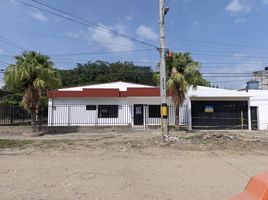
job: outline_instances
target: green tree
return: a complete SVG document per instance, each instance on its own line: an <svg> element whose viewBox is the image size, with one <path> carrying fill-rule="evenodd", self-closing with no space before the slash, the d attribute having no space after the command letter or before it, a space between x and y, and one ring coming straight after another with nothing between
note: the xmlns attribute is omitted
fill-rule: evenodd
<svg viewBox="0 0 268 200"><path fill-rule="evenodd" d="M49 57L41 54L34 51L25 51L20 55L15 57L17 63L9 65L4 75L4 78L7 89L14 91L21 92L22 96L21 105L27 110L31 113L31 120L32 128L35 133L36 130L36 115L38 111L40 103L41 95L47 89L57 88L60 84L60 76L58 72L54 70L53 62L51 62Z"/></svg>
<svg viewBox="0 0 268 200"><path fill-rule="evenodd" d="M175 53L171 58L167 58L166 60L167 72L167 87L168 91L172 94L173 101L175 106L176 106L176 122L179 126L179 108L183 103L185 99L185 95L189 88L189 87L193 87L195 89L201 82L204 86L204 83L207 84L203 78L200 72L200 70L201 64L198 62L193 60L190 54L191 53Z"/></svg>
<svg viewBox="0 0 268 200"><path fill-rule="evenodd" d="M135 65L131 62L116 62L112 63L101 61L94 62L90 62L83 64L78 63L74 69L64 70L59 70L62 78L62 82L64 87L98 83L102 83L116 81L123 81L137 83L146 84L150 85L154 84L153 77L153 73L150 67L144 66L139 66Z"/></svg>
<svg viewBox="0 0 268 200"><path fill-rule="evenodd" d="M174 53L171 58L166 58L167 89L172 95L173 101L176 108L176 123L179 124L179 108L185 100L185 95L189 88L190 87L196 88L198 85L205 86L210 86L210 83L201 76L200 70L201 64L198 62L193 60L190 53ZM154 74L153 78L159 85L159 72Z"/></svg>

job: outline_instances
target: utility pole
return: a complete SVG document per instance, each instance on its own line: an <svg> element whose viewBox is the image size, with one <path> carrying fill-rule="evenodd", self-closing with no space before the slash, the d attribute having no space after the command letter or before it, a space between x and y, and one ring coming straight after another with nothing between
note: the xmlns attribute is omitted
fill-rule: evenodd
<svg viewBox="0 0 268 200"><path fill-rule="evenodd" d="M159 0L159 8L160 22L159 20L160 26L160 49L159 47L160 55L160 86L161 106L161 132L164 142L168 135L168 116L167 101L166 82L166 70L165 53L166 49L165 48L165 34L164 25L165 21L164 19L169 9L167 8L169 7L165 7L165 0Z"/></svg>

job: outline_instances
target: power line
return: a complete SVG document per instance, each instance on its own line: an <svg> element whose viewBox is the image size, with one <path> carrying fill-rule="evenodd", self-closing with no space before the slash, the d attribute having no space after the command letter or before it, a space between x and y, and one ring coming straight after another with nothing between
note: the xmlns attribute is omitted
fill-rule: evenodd
<svg viewBox="0 0 268 200"><path fill-rule="evenodd" d="M93 42L93 40L91 41L87 39L75 38L71 37L67 37L58 35L44 34L45 33L32 32L16 29L10 28L0 27L0 29L7 31L18 33L20 33L36 36L40 36L50 38L65 40L77 41L86 42ZM127 47L130 45L121 45L115 44L113 43L115 42L110 42L108 41L105 43L109 44L113 44L112 46L121 47Z"/></svg>
<svg viewBox="0 0 268 200"><path fill-rule="evenodd" d="M27 34L37 36L41 36L53 38L59 39L70 40L85 42L88 42L88 40L84 39L75 38L67 37L56 35L47 34L35 32L23 31L24 30L15 29L11 28L13 29L8 28L0 27L0 29L12 32L19 33Z"/></svg>
<svg viewBox="0 0 268 200"><path fill-rule="evenodd" d="M10 65L10 64L4 61L0 60L0 63L4 63L5 64Z"/></svg>
<svg viewBox="0 0 268 200"><path fill-rule="evenodd" d="M155 51L152 49L138 49L134 50L129 50L113 51L102 51L90 52L86 52L70 53L47 53L47 55L53 58L53 57L74 56L81 56L86 55L84 56L91 55L95 55L108 54L125 53L140 52ZM4 54L0 54L0 56L5 57L14 57L14 55Z"/></svg>
<svg viewBox="0 0 268 200"><path fill-rule="evenodd" d="M150 62L136 61L122 61L124 62L120 61L107 61L110 62L115 63L119 62L124 64L129 63L137 64L150 65L157 65L157 63ZM72 64L84 62L93 62L89 60L66 60L54 59L52 58L53 61L59 63L68 63ZM106 60L105 62L107 62Z"/></svg>
<svg viewBox="0 0 268 200"><path fill-rule="evenodd" d="M138 40L127 35L117 32L95 23L88 20L82 18L62 9L55 7L55 6L44 1L38 0L30 0L41 5L45 6L49 8L57 11L72 17L90 24L90 25L95 26L95 27L100 29L101 30L107 31L118 36L120 36L126 38L135 42L141 43L145 45L153 47L158 49L158 47L154 45L150 44L140 40Z"/></svg>
<svg viewBox="0 0 268 200"><path fill-rule="evenodd" d="M151 49L139 49L135 50L128 50L122 51L124 50L120 51L106 51L92 52L88 52L72 53L64 53L66 54L62 53L48 54L50 56L72 56L89 55L93 55L106 54L123 53L141 52L152 51L152 49Z"/></svg>
<svg viewBox="0 0 268 200"><path fill-rule="evenodd" d="M158 50L158 47L154 45L148 43L131 37L121 33L108 29L107 28L94 23L76 16L68 12L54 7L40 1L32 0L34 2L49 8L55 11L57 11L71 17L67 17L63 15L53 12L37 6L27 3L23 2L19 0L15 0L18 2L26 6L34 8L45 12L55 16L60 17L73 22L92 28L108 33L112 35L130 40L134 42L138 42L138 43L152 47Z"/></svg>
<svg viewBox="0 0 268 200"><path fill-rule="evenodd" d="M25 48L24 47L13 42L2 36L0 36L0 41L1 41L11 46L21 50L25 50Z"/></svg>
<svg viewBox="0 0 268 200"><path fill-rule="evenodd" d="M249 80L247 79L243 79L245 80L235 80L221 81L210 81L210 83L223 83L236 82L245 82Z"/></svg>
<svg viewBox="0 0 268 200"><path fill-rule="evenodd" d="M198 40L187 39L179 38L175 38L169 37L171 38L165 38L168 40L180 41L196 43L200 43L214 45L222 46L237 47L249 48L253 48L268 49L268 47L259 46L243 44L236 44L224 43L208 41Z"/></svg>
<svg viewBox="0 0 268 200"><path fill-rule="evenodd" d="M12 32L18 33L29 34L27 35L41 36L51 38L66 40L80 41L83 42L89 42L89 40L85 39L78 38L66 37L58 35L54 35L41 33L28 31L21 30L17 29L2 27L0 27L0 29ZM115 46L121 47L128 46L126 45L117 45ZM238 63L223 63L226 64L240 64ZM188 50L182 50L180 51L188 52ZM193 52L194 54L194 51L189 50L189 52ZM220 53L226 53L224 52L217 52ZM208 54L211 51L207 51ZM204 52L202 49L201 52ZM215 52L214 50L211 52ZM206 64L208 63L204 63L202 64ZM216 64L218 63L214 63L212 64ZM228 52L231 53L233 52Z"/></svg>

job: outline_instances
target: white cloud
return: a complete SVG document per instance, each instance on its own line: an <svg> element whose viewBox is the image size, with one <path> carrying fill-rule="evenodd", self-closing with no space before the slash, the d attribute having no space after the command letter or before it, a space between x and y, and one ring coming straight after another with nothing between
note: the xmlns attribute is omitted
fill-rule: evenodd
<svg viewBox="0 0 268 200"><path fill-rule="evenodd" d="M78 39L79 39L81 35L79 33L75 33L71 32L67 31L69 32L65 32L66 35L71 38Z"/></svg>
<svg viewBox="0 0 268 200"><path fill-rule="evenodd" d="M140 25L136 31L136 34L140 37L144 39L151 40L157 40L158 38L158 34L154 32L151 28L144 25Z"/></svg>
<svg viewBox="0 0 268 200"><path fill-rule="evenodd" d="M126 20L130 21L133 20L133 16L132 15L128 15L127 17L126 15Z"/></svg>
<svg viewBox="0 0 268 200"><path fill-rule="evenodd" d="M178 3L187 4L192 2L194 0L173 0L173 2Z"/></svg>
<svg viewBox="0 0 268 200"><path fill-rule="evenodd" d="M248 4L247 3L245 0L231 0L228 5L227 5L225 9L226 9L226 11L234 13L247 12L249 12L251 9L250 5Z"/></svg>
<svg viewBox="0 0 268 200"><path fill-rule="evenodd" d="M237 24L241 24L247 21L247 19L245 18L237 18L233 21Z"/></svg>
<svg viewBox="0 0 268 200"><path fill-rule="evenodd" d="M33 18L38 20L41 21L47 21L48 19L41 11L34 9L34 11L30 12L30 14Z"/></svg>
<svg viewBox="0 0 268 200"><path fill-rule="evenodd" d="M84 38L90 42L88 43L92 43L92 41L103 47L112 52L117 51L130 51L134 49L134 44L131 40L124 38L116 36L108 32L102 31L98 29L95 29L93 30L89 28L87 31L88 32L83 32L81 33ZM113 30L122 34L126 34L125 27L122 25L117 25L109 27L105 27L104 25L100 24L99 25L101 26L107 28L105 29Z"/></svg>
<svg viewBox="0 0 268 200"><path fill-rule="evenodd" d="M5 51L4 50L0 48L0 54L4 53Z"/></svg>
<svg viewBox="0 0 268 200"><path fill-rule="evenodd" d="M233 58L237 59L242 58L248 57L247 56L247 54L241 53L233 53Z"/></svg>
<svg viewBox="0 0 268 200"><path fill-rule="evenodd" d="M255 71L262 70L266 66L264 61L261 59L257 58L253 58L250 55L242 53L233 53L232 57L229 61L229 62L233 62L235 63L231 66L223 66L219 68L210 68L208 71L204 70L203 73L231 73L229 72L236 73L251 73ZM245 83L251 79L251 77L250 76L246 77L232 77L228 78L228 76L224 77L220 77L208 78L215 86L218 83L220 87L230 88L235 89L240 89Z"/></svg>
<svg viewBox="0 0 268 200"><path fill-rule="evenodd" d="M200 24L200 22L198 21L194 21L193 24L195 26L199 26Z"/></svg>

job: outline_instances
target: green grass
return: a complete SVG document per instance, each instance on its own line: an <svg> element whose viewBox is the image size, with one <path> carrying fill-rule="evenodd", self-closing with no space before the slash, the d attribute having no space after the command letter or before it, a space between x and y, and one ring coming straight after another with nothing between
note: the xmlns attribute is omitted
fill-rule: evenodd
<svg viewBox="0 0 268 200"><path fill-rule="evenodd" d="M31 144L34 142L30 140L18 140L4 139L0 139L0 149L9 148L18 148L23 149L21 148L26 148Z"/></svg>

